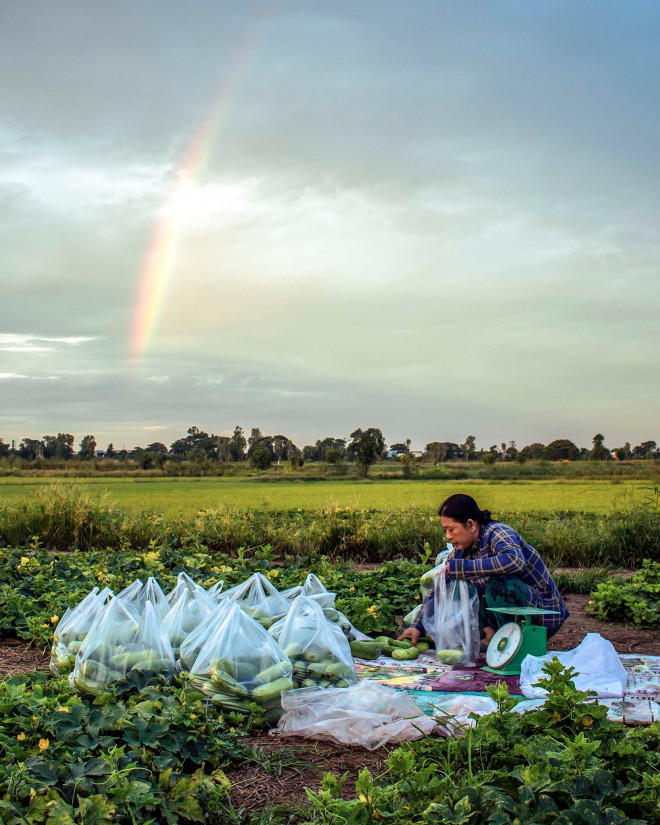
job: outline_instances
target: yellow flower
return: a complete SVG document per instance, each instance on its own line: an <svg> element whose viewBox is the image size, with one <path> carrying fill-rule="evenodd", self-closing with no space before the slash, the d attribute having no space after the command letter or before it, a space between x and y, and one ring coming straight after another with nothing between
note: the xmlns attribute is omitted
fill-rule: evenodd
<svg viewBox="0 0 660 825"><path fill-rule="evenodd" d="M377 614L377 608L373 605L366 609L372 616L372 617L376 618Z"/></svg>
<svg viewBox="0 0 660 825"><path fill-rule="evenodd" d="M364 805L366 805L371 804L372 798L371 794L365 795L360 793L359 797L359 801Z"/></svg>
<svg viewBox="0 0 660 825"><path fill-rule="evenodd" d="M25 565L29 563L29 557L21 557L19 566L21 566Z"/></svg>
<svg viewBox="0 0 660 825"><path fill-rule="evenodd" d="M46 623L41 626L44 628L48 628L50 625L47 623Z"/></svg>
<svg viewBox="0 0 660 825"><path fill-rule="evenodd" d="M553 714L553 718L557 721L561 721L562 718L558 711L554 711Z"/></svg>
<svg viewBox="0 0 660 825"><path fill-rule="evenodd" d="M586 715L581 718L581 723L583 726L588 727L592 725L594 721L593 717L589 715Z"/></svg>
<svg viewBox="0 0 660 825"><path fill-rule="evenodd" d="M49 746L49 740L47 739L42 738L41 740L40 738L38 745L39 745L39 749L43 751L47 750Z"/></svg>
<svg viewBox="0 0 660 825"><path fill-rule="evenodd" d="M56 624L59 620L59 617L56 615L52 615L50 618L50 620L52 624Z"/></svg>
<svg viewBox="0 0 660 825"><path fill-rule="evenodd" d="M279 569L274 569L270 571L270 576L272 577L276 577L279 575L280 571Z"/></svg>
<svg viewBox="0 0 660 825"><path fill-rule="evenodd" d="M420 595L418 594L417 593L414 597L415 600L419 600L420 599Z"/></svg>
<svg viewBox="0 0 660 825"><path fill-rule="evenodd" d="M349 591L354 591L355 589L354 585L353 587L352 585L349 589Z"/></svg>
<svg viewBox="0 0 660 825"><path fill-rule="evenodd" d="M68 713L70 712L68 707L65 706L61 706L57 708L59 712L64 712Z"/></svg>
<svg viewBox="0 0 660 825"><path fill-rule="evenodd" d="M20 741L24 741L26 738L26 734L23 732L21 732L21 733L17 735L16 739Z"/></svg>

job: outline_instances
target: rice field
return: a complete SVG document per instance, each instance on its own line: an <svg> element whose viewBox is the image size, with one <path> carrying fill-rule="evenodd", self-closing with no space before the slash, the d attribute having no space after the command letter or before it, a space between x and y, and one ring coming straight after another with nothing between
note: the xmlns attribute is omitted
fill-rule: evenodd
<svg viewBox="0 0 660 825"><path fill-rule="evenodd" d="M398 511L414 507L436 508L446 496L460 491L474 496L482 508L489 508L494 514L537 511L579 511L607 514L617 510L625 510L654 494L650 482L612 480L490 481L370 480L359 482L349 480L308 482L290 481L268 482L219 478L124 479L69 479L62 481L33 478L0 478L0 506L32 498L57 483L90 494L131 513L148 510L160 512L168 518L177 516L192 517L200 510L224 508L231 510L317 510L332 506Z"/></svg>

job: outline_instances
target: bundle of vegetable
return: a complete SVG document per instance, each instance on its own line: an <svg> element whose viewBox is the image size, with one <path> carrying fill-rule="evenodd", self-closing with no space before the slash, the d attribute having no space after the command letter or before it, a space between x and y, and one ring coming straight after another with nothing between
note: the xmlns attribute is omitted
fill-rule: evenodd
<svg viewBox="0 0 660 825"><path fill-rule="evenodd" d="M241 584L230 589L223 594L223 599L229 599L235 602L250 616L260 623L266 630L279 619L287 614L289 605L272 583L262 574L258 572L251 576Z"/></svg>
<svg viewBox="0 0 660 825"><path fill-rule="evenodd" d="M208 616L201 621L198 625L185 639L181 645L179 651L179 662L182 670L189 673L195 662L200 651L212 633L220 624L224 618L232 602L225 600L216 606Z"/></svg>
<svg viewBox="0 0 660 825"><path fill-rule="evenodd" d="M108 588L104 588L99 594L99 587L95 587L76 607L67 610L55 629L53 647L52 645L50 669L56 674L62 674L71 672L75 664L76 655L94 622L100 610L106 605L108 600L113 594Z"/></svg>
<svg viewBox="0 0 660 825"><path fill-rule="evenodd" d="M281 648L262 626L241 609L238 603L231 601L223 605L224 616L203 645L190 672L192 685L209 697L213 704L226 710L249 714L252 701L263 708L268 722L274 725L281 714L281 692L293 688L291 663Z"/></svg>
<svg viewBox="0 0 660 825"><path fill-rule="evenodd" d="M150 683L166 683L170 681L175 669L175 662L171 646L157 610L148 601L140 618L133 605L118 598L112 598L99 614L95 623L83 643L77 656L73 672L69 677L71 685L81 692L97 695L113 691L121 691L133 686L141 687Z"/></svg>
<svg viewBox="0 0 660 825"><path fill-rule="evenodd" d="M189 634L204 620L210 615L217 606L217 602L201 587L185 574L179 574L180 584L167 596L169 601L173 592L177 595L170 603L170 608L163 621L171 642L175 657L179 657L181 645Z"/></svg>
<svg viewBox="0 0 660 825"><path fill-rule="evenodd" d="M348 641L338 626L327 620L321 607L313 600L301 595L295 599L290 608L280 633L280 643L286 655L291 659L293 666L293 679L296 687L327 686L345 687L357 681L357 677Z"/></svg>

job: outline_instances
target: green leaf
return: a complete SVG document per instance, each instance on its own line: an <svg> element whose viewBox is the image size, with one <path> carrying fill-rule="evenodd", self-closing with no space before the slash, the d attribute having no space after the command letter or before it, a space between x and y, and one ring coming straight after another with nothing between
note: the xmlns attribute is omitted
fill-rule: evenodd
<svg viewBox="0 0 660 825"><path fill-rule="evenodd" d="M81 825L102 825L111 821L117 807L110 801L102 795L98 794L85 798L79 799L78 809L77 812Z"/></svg>

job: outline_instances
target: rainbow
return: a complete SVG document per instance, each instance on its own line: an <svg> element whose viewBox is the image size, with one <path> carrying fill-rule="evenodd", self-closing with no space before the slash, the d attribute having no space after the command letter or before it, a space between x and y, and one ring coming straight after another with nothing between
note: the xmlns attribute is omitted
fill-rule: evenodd
<svg viewBox="0 0 660 825"><path fill-rule="evenodd" d="M265 4L252 29L239 48L227 73L227 79L210 110L191 140L175 173L168 194L151 238L138 281L129 334L129 359L134 370L142 363L148 348L155 336L172 274L176 266L177 252L185 233L185 218L176 207L186 193L199 184L221 131L225 116L237 88L244 76L266 23L285 4L280 0L272 0Z"/></svg>

